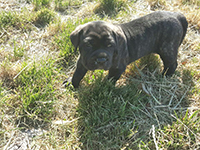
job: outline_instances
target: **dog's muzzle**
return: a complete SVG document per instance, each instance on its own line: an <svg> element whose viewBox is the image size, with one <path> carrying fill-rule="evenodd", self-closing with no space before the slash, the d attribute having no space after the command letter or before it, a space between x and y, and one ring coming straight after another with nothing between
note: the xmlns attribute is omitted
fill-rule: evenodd
<svg viewBox="0 0 200 150"><path fill-rule="evenodd" d="M107 60L108 62L108 54L104 52L102 52L95 54L94 58L95 57L96 57L95 64L104 64Z"/></svg>
<svg viewBox="0 0 200 150"><path fill-rule="evenodd" d="M111 65L111 59L110 54L104 51L99 50L92 54L91 58L88 63L88 68L89 66L90 70L100 69L109 70L109 69Z"/></svg>
<svg viewBox="0 0 200 150"><path fill-rule="evenodd" d="M95 62L96 66L98 64L103 64L107 61L109 60L106 58L97 58Z"/></svg>

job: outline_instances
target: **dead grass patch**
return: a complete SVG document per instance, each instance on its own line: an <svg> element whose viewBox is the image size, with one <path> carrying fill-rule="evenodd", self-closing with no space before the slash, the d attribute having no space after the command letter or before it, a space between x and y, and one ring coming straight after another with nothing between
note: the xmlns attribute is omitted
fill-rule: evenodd
<svg viewBox="0 0 200 150"><path fill-rule="evenodd" d="M166 4L167 3L163 0L147 0L148 3L151 9L151 10L164 9Z"/></svg>
<svg viewBox="0 0 200 150"><path fill-rule="evenodd" d="M192 28L197 29L199 32L200 30L200 10L198 9L191 9L193 10L188 10L188 13L186 15L187 19L190 24Z"/></svg>
<svg viewBox="0 0 200 150"><path fill-rule="evenodd" d="M17 74L19 70L20 69L18 65L12 64L10 62L4 61L0 64L0 77L1 81L3 84L3 86L11 88L13 88L15 84L14 79L13 79Z"/></svg>
<svg viewBox="0 0 200 150"><path fill-rule="evenodd" d="M200 5L200 1L198 0L179 0L182 4L187 5L194 5L199 6Z"/></svg>

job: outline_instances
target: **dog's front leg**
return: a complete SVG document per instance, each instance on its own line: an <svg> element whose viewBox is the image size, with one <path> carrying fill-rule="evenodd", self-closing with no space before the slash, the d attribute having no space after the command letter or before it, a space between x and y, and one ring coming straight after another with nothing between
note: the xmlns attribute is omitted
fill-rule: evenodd
<svg viewBox="0 0 200 150"><path fill-rule="evenodd" d="M120 78L121 74L125 71L126 67L124 66L119 67L121 68L110 68L108 76L108 79L111 79L114 83Z"/></svg>
<svg viewBox="0 0 200 150"><path fill-rule="evenodd" d="M80 82L85 75L87 71L87 69L85 69L85 68L80 61L81 60L78 60L76 68L74 73L72 79L69 79L69 78L64 81L63 84L66 86L72 84L74 88L78 88Z"/></svg>
<svg viewBox="0 0 200 150"><path fill-rule="evenodd" d="M72 86L73 84L74 88L78 88L80 82L87 72L87 70L82 64L80 61L78 61L77 66L72 78Z"/></svg>

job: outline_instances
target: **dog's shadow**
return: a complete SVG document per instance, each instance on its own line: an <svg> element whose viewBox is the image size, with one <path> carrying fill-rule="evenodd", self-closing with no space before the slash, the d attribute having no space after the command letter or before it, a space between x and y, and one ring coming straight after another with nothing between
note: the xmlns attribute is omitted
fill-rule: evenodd
<svg viewBox="0 0 200 150"><path fill-rule="evenodd" d="M138 149L138 144L145 142L153 135L149 134L152 129L152 124L157 128L161 128L167 124L171 124L176 120L171 115L175 113L182 115L181 108L188 106L188 94L191 88L187 88L185 84L180 86L180 82L176 77L170 78L148 77L143 75L141 78L124 80L118 81L126 83L115 86L112 82L105 80L103 75L99 75L88 85L82 86L78 91L79 105L77 109L80 119L78 123L80 128L80 142L83 143L83 149L121 149L125 147L127 148ZM174 83L172 87L172 82Z"/></svg>

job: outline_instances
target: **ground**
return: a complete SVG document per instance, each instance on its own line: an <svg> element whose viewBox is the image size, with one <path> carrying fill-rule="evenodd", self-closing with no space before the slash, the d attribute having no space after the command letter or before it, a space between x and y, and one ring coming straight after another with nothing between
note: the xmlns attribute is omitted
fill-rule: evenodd
<svg viewBox="0 0 200 150"><path fill-rule="evenodd" d="M122 150L129 149L160 149L165 150L200 149L200 51L200 0L194 0L137 0L133 1L125 0L98 0L94 1L84 0L0 0L0 115L0 149L8 150L43 149L100 149ZM102 20L114 23L124 23L158 10L176 11L184 14L189 22L187 34L179 49L178 60L178 67L173 77L163 77L161 73L163 65L158 55L152 55L144 57L129 65L115 86L105 79L107 71L100 70L88 72L82 81L78 90L71 87L63 87L62 82L73 75L78 54L74 49L69 39L69 35L78 25L95 20Z"/></svg>

